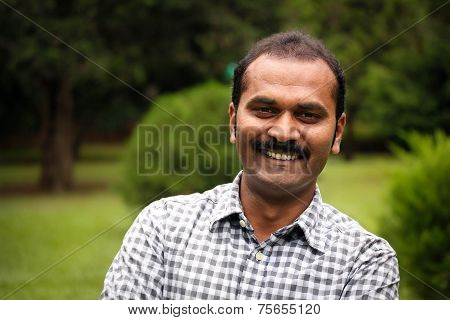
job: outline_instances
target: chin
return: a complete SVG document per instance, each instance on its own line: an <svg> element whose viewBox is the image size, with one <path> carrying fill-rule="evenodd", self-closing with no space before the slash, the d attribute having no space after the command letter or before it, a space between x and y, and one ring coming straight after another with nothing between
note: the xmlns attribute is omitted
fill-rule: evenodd
<svg viewBox="0 0 450 320"><path fill-rule="evenodd" d="M269 171L262 169L258 170L254 170L246 171L246 174L249 175L249 178L263 185L267 188L273 189L275 191L284 191L295 192L304 189L309 186L313 183L315 186L315 180L312 175L308 176L303 173L281 172L283 171L277 172Z"/></svg>

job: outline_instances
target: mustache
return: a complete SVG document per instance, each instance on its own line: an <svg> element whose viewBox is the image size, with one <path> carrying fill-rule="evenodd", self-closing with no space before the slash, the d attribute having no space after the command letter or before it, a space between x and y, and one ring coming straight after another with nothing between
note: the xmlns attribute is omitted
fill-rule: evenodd
<svg viewBox="0 0 450 320"><path fill-rule="evenodd" d="M306 160L310 158L311 153L309 149L305 147L298 146L294 140L289 140L285 142L281 142L273 138L267 141L254 140L252 144L255 151L259 151L263 152L277 150L281 151L285 153L293 153L298 154L302 158Z"/></svg>

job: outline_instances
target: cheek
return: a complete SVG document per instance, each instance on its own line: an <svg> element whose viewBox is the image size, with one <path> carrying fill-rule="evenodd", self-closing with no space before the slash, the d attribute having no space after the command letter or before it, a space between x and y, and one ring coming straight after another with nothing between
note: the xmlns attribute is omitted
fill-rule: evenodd
<svg viewBox="0 0 450 320"><path fill-rule="evenodd" d="M264 124L254 120L249 117L242 117L238 118L237 125L237 134L238 132L237 139L239 144L244 146L256 138L260 137L265 131Z"/></svg>
<svg viewBox="0 0 450 320"><path fill-rule="evenodd" d="M323 170L328 160L332 145L332 141L334 134L333 130L325 129L327 130L311 130L307 137L307 145L310 149L311 155L309 163L310 164L313 175L318 176Z"/></svg>
<svg viewBox="0 0 450 320"><path fill-rule="evenodd" d="M325 126L316 128L312 128L305 133L306 138L308 145L312 150L312 152L324 153L328 154L330 152L332 145L334 134L334 125L332 126Z"/></svg>

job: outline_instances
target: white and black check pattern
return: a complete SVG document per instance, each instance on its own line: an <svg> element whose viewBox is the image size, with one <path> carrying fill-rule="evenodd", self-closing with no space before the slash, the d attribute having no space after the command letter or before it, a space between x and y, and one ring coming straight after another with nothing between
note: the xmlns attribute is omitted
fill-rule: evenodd
<svg viewBox="0 0 450 320"><path fill-rule="evenodd" d="M232 183L221 185L203 193L162 199L151 204L142 211L126 235L123 244L107 274L101 298L106 299L352 299L397 299L399 280L398 264L395 252L386 241L364 230L358 223L329 205L322 203L318 187L310 205L293 223L273 233L269 239L259 244L248 221L243 212L239 196L240 173Z"/></svg>

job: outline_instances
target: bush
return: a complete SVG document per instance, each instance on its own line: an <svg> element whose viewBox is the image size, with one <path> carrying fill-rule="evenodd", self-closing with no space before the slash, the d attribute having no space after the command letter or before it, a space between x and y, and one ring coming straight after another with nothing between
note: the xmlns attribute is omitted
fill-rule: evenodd
<svg viewBox="0 0 450 320"><path fill-rule="evenodd" d="M134 204L142 204L166 196L201 192L222 183L230 182L232 178L239 170L239 163L235 154L235 148L229 141L228 108L231 98L231 89L227 86L214 82L209 82L204 84L175 93L162 96L155 102L133 134L129 142L124 161L125 172L120 188L127 202Z"/></svg>
<svg viewBox="0 0 450 320"><path fill-rule="evenodd" d="M450 226L449 221L450 211L450 139L443 132L439 132L432 136L425 136L415 133L404 136L410 151L406 151L397 147L394 151L404 163L403 169L395 176L390 201L392 212L391 220L385 224L384 236L389 240L398 253L402 279L409 288L413 289L418 298L431 299L441 299L450 296Z"/></svg>

